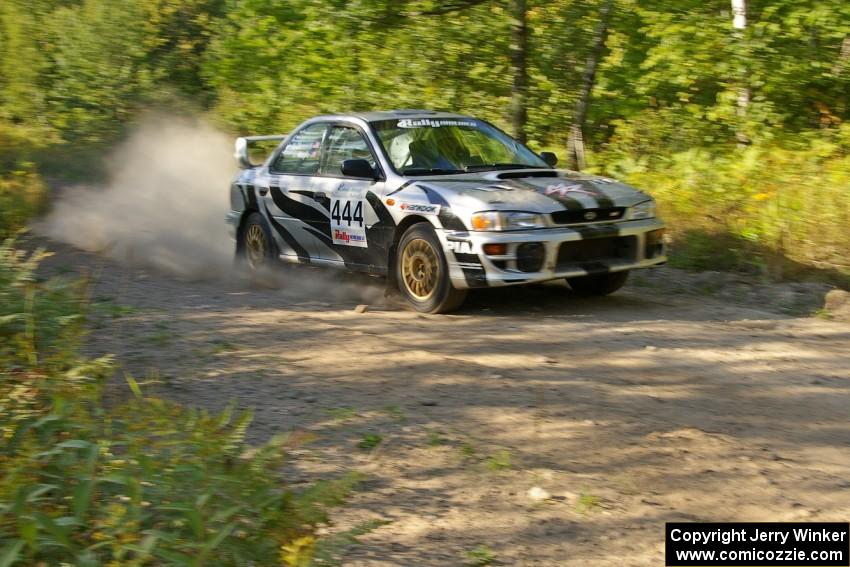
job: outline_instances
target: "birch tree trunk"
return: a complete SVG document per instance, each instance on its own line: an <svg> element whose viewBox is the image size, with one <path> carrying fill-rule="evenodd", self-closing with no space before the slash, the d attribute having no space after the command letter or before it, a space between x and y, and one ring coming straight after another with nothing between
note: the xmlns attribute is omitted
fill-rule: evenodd
<svg viewBox="0 0 850 567"><path fill-rule="evenodd" d="M610 15L614 0L605 0L600 9L599 21L594 34L592 46L583 77L581 94L576 104L574 117L570 132L568 144L568 151L569 167L574 170L581 170L585 165L585 150L583 138L583 130L588 112L597 69L600 60L605 46Z"/></svg>
<svg viewBox="0 0 850 567"><path fill-rule="evenodd" d="M740 82L737 99L737 111L738 123L736 135L739 146L749 144L750 141L745 131L745 127L750 99L750 90L748 86L748 72L744 57L741 57L742 64L739 78ZM743 50L745 46L745 36L747 25L747 0L731 0L733 16L733 23L734 33L740 50Z"/></svg>
<svg viewBox="0 0 850 567"><path fill-rule="evenodd" d="M528 37L527 18L527 5L526 0L514 0L513 9L512 36L511 53L513 80L511 102L511 119L514 137L522 143L526 143L527 101L528 75L527 64Z"/></svg>

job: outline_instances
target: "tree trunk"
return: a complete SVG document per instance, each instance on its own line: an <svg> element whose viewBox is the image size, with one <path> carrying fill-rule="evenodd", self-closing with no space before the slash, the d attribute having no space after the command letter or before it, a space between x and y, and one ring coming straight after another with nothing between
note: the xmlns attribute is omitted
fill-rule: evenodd
<svg viewBox="0 0 850 567"><path fill-rule="evenodd" d="M841 46L838 58L833 66L832 72L835 74L841 73L843 68L850 62L850 36L845 36Z"/></svg>
<svg viewBox="0 0 850 567"><path fill-rule="evenodd" d="M748 72L746 62L746 55L744 52L741 59L742 61L739 80L740 84L738 91L737 102L737 113L738 123L736 131L736 136L739 146L748 145L750 141L746 133L746 122L748 109L750 98L750 90L748 86ZM745 47L745 35L747 24L747 0L731 0L733 15L733 26L736 39L739 45L739 49L743 51Z"/></svg>
<svg viewBox="0 0 850 567"><path fill-rule="evenodd" d="M570 132L568 144L568 156L570 168L576 170L582 169L585 164L585 151L583 137L583 129L586 120L598 65L604 50L610 16L613 5L613 0L605 0L600 9L598 25L594 33L593 41L583 78L581 94L576 104L574 117Z"/></svg>
<svg viewBox="0 0 850 567"><path fill-rule="evenodd" d="M526 0L514 0L513 11L511 55L513 80L511 102L511 119L514 137L522 143L526 143L527 101L528 73L527 66L528 35L527 20L527 7Z"/></svg>

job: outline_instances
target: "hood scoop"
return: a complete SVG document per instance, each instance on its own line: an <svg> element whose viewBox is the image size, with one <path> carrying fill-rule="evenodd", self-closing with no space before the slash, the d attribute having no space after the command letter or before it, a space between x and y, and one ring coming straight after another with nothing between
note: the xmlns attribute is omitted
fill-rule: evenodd
<svg viewBox="0 0 850 567"><path fill-rule="evenodd" d="M499 179L513 179L535 177L545 177L554 178L558 177L558 173L556 171L546 170L532 170L530 171L512 171L501 173L496 176Z"/></svg>

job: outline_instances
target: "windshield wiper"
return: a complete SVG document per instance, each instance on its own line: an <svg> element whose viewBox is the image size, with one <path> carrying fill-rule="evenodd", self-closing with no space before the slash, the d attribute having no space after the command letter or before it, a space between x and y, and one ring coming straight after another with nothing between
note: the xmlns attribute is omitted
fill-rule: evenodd
<svg viewBox="0 0 850 567"><path fill-rule="evenodd" d="M526 164L508 163L494 163L490 164L485 164L469 165L464 169L468 172L474 171L491 170L514 169L539 169L543 167L539 166L535 166Z"/></svg>
<svg viewBox="0 0 850 567"><path fill-rule="evenodd" d="M443 168L404 168L401 173L404 175L432 175L451 174L464 173L463 170Z"/></svg>

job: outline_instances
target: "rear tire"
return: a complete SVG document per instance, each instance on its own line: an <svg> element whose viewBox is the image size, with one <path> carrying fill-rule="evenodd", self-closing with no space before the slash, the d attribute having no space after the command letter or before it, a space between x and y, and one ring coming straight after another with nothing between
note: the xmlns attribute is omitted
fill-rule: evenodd
<svg viewBox="0 0 850 567"><path fill-rule="evenodd" d="M425 313L445 313L460 308L466 297L467 291L454 288L449 277L447 261L441 245L433 228L427 223L419 223L409 227L400 240L394 268L398 287L402 295L410 306L417 311Z"/></svg>
<svg viewBox="0 0 850 567"><path fill-rule="evenodd" d="M597 274L566 279L571 289L576 295L588 297L591 296L605 296L613 293L620 289L625 283L628 277L629 271L621 271L619 272Z"/></svg>
<svg viewBox="0 0 850 567"><path fill-rule="evenodd" d="M267 278L278 264L276 246L267 223L258 212L252 212L247 217L238 234L236 252L237 265L255 278Z"/></svg>

